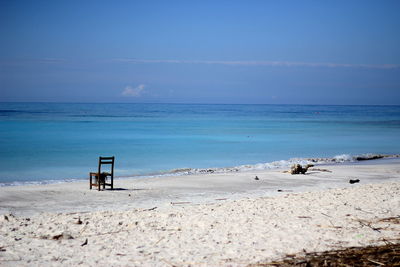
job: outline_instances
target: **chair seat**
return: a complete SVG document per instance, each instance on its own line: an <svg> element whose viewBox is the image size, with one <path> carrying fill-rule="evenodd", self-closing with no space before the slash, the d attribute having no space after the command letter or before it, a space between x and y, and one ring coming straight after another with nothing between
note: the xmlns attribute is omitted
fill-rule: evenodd
<svg viewBox="0 0 400 267"><path fill-rule="evenodd" d="M106 176L111 176L111 173L106 172L102 172L101 175ZM98 172L90 172L90 175L94 176L98 176Z"/></svg>

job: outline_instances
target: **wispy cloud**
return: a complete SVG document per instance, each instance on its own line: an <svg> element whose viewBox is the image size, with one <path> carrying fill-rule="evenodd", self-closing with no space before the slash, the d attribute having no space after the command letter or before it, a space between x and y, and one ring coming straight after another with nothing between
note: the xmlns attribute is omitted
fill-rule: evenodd
<svg viewBox="0 0 400 267"><path fill-rule="evenodd" d="M65 59L61 58L37 58L33 59L15 59L1 60L0 58L0 65L7 66L29 66L33 65L35 66L39 65L62 64L68 63L69 62Z"/></svg>
<svg viewBox="0 0 400 267"><path fill-rule="evenodd" d="M121 94L122 96L129 97L140 97L144 91L145 87L145 85L143 84L141 84L136 87L128 86L125 87Z"/></svg>
<svg viewBox="0 0 400 267"><path fill-rule="evenodd" d="M141 64L142 63L149 64L154 63L177 64L203 64L218 65L241 66L266 66L289 67L317 67L340 68L359 68L382 69L393 69L400 68L400 64L352 64L330 63L309 62L275 61L231 61L209 60L158 60L138 59L122 58L118 58L113 61L121 62Z"/></svg>
<svg viewBox="0 0 400 267"><path fill-rule="evenodd" d="M44 58L36 60L39 62L48 63L55 63L64 62L68 61L62 58Z"/></svg>

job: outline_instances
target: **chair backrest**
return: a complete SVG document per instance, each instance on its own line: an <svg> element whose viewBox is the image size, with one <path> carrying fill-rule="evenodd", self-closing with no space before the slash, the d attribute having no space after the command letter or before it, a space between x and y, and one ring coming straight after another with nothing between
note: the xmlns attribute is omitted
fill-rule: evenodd
<svg viewBox="0 0 400 267"><path fill-rule="evenodd" d="M114 167L114 161L115 157L113 156L111 157L99 157L99 160L98 173L101 173L101 169L102 165L111 165L110 170L110 174L113 175Z"/></svg>

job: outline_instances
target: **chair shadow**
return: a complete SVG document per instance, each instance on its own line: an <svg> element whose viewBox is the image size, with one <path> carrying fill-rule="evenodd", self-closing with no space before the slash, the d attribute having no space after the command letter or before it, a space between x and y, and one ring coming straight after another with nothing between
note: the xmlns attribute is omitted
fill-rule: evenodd
<svg viewBox="0 0 400 267"><path fill-rule="evenodd" d="M112 188L114 189L109 188L106 188L102 190L111 191L123 191L128 190L130 189L124 188Z"/></svg>
<svg viewBox="0 0 400 267"><path fill-rule="evenodd" d="M112 188L114 189L108 188L103 189L101 190L110 191L138 191L149 190L147 189L143 189L139 188L135 189L134 187L134 189L122 188Z"/></svg>

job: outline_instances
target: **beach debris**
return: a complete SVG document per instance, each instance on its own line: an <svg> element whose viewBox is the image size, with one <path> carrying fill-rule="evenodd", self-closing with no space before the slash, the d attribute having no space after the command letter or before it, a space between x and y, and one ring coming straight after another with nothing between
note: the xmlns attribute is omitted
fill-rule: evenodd
<svg viewBox="0 0 400 267"><path fill-rule="evenodd" d="M379 220L379 222L389 222L397 224L400 224L400 216L396 216L394 217L390 217L384 218Z"/></svg>
<svg viewBox="0 0 400 267"><path fill-rule="evenodd" d="M161 237L158 241L153 244L153 246L156 245L164 239L165 239L165 237Z"/></svg>
<svg viewBox="0 0 400 267"><path fill-rule="evenodd" d="M11 213L7 214L3 214L3 216L0 216L0 222L3 221L7 221L7 222L11 220L14 220L15 218L15 216Z"/></svg>
<svg viewBox="0 0 400 267"><path fill-rule="evenodd" d="M63 233L56 235L55 235L50 238L47 237L49 236L44 236L41 238L46 239L60 240L63 239L74 239L73 236L68 233L64 232Z"/></svg>
<svg viewBox="0 0 400 267"><path fill-rule="evenodd" d="M297 254L299 255L286 255L281 261L269 262L261 262L254 264L250 264L249 267L272 266L280 266L284 267L293 266L398 266L399 255L400 251L400 244L388 244L384 245L378 246L354 247L346 248L337 250L333 250L321 252L305 252L305 255ZM371 263L375 264L377 265L372 265Z"/></svg>
<svg viewBox="0 0 400 267"><path fill-rule="evenodd" d="M261 180L257 177L259 176L255 176L254 180Z"/></svg>
<svg viewBox="0 0 400 267"><path fill-rule="evenodd" d="M356 159L358 161L372 160L384 158L384 155L360 155L362 156L357 156Z"/></svg>
<svg viewBox="0 0 400 267"><path fill-rule="evenodd" d="M170 204L174 205L185 204L189 204L192 202L170 202Z"/></svg>
<svg viewBox="0 0 400 267"><path fill-rule="evenodd" d="M356 221L360 223L361 226L365 226L370 228L371 229L380 233L382 229L381 227L374 227L370 224L372 224L372 222L370 222L363 220L360 219L356 219Z"/></svg>
<svg viewBox="0 0 400 267"><path fill-rule="evenodd" d="M351 184L358 183L361 181L358 179L350 179L349 182Z"/></svg>
<svg viewBox="0 0 400 267"><path fill-rule="evenodd" d="M366 211L358 207L355 207L355 210L361 211L365 213L373 214L373 212Z"/></svg>
<svg viewBox="0 0 400 267"><path fill-rule="evenodd" d="M143 211L151 211L157 209L157 207L155 207L151 208L142 210Z"/></svg>
<svg viewBox="0 0 400 267"><path fill-rule="evenodd" d="M75 224L82 224L83 223L80 218L79 216L77 223L76 221Z"/></svg>
<svg viewBox="0 0 400 267"><path fill-rule="evenodd" d="M302 165L298 164L294 164L293 166L292 164L291 170L288 172L292 174L292 175L297 174L305 174L308 170L310 167L314 167L314 165L310 164L308 164L303 167Z"/></svg>
<svg viewBox="0 0 400 267"><path fill-rule="evenodd" d="M384 266L385 264L380 262L369 259L366 259L371 262L379 265Z"/></svg>
<svg viewBox="0 0 400 267"><path fill-rule="evenodd" d="M5 247L0 247L0 252L5 252L6 251Z"/></svg>
<svg viewBox="0 0 400 267"><path fill-rule="evenodd" d="M293 192L293 190L285 190L279 189L276 191L281 192Z"/></svg>
<svg viewBox="0 0 400 267"><path fill-rule="evenodd" d="M213 169L201 169L197 172L202 173L213 173L216 171Z"/></svg>
<svg viewBox="0 0 400 267"><path fill-rule="evenodd" d="M80 245L83 246L84 246L88 244L88 239L86 238L85 242Z"/></svg>

